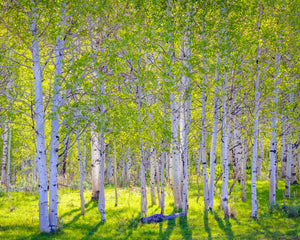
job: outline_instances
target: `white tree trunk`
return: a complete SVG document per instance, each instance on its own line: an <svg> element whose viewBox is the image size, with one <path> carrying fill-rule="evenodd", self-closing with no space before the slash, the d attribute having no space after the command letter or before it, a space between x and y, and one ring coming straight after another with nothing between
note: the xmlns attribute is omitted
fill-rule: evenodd
<svg viewBox="0 0 300 240"><path fill-rule="evenodd" d="M82 159L81 155L80 138L79 130L77 127L76 131L77 147L78 157L79 169L79 173L80 191L81 209L81 214L84 215L85 213L85 202L84 197L83 180L83 172Z"/></svg>
<svg viewBox="0 0 300 240"><path fill-rule="evenodd" d="M105 210L105 192L104 188L105 166L105 145L104 126L104 122L103 115L105 110L103 104L102 105L101 113L101 118L100 120L101 124L100 135L100 179L99 196L98 209L101 215L101 219L103 223L104 222L106 221ZM104 86L102 86L102 88L101 95L104 96Z"/></svg>
<svg viewBox="0 0 300 240"><path fill-rule="evenodd" d="M216 150L217 144L218 128L219 108L219 96L218 98L219 90L219 86L218 84L215 89L214 98L214 110L213 121L212 138L211 142L210 159L210 164L209 181L209 185L208 189L209 197L208 195L209 201L209 208L212 210L214 207L214 182L216 165L217 161ZM217 72L216 83L217 85L218 83L219 79L219 75Z"/></svg>
<svg viewBox="0 0 300 240"><path fill-rule="evenodd" d="M227 81L228 83L227 74L227 50L225 46L224 56L225 55L224 77L223 91L223 95L222 106L223 110L222 131L222 138L223 142L222 146L223 166L224 169L222 186L221 199L221 205L224 210L224 217L227 218L229 217L228 202L228 191L229 169L228 148L229 143L229 139L230 129L227 125L227 118L226 120L227 114ZM226 13L224 8L222 8L221 11L224 12L225 28L224 37L224 41L226 45L227 43L227 18Z"/></svg>
<svg viewBox="0 0 300 240"><path fill-rule="evenodd" d="M207 97L206 95L207 73L207 69L206 56L205 49L203 49L203 58L202 56L204 73L203 79L202 100L202 113L201 120L202 122L201 127L202 137L201 135L202 143L202 165L203 175L202 173L203 179L203 191L204 199L205 209L208 209L209 205L208 185L207 184L207 170L206 149L206 101ZM206 41L205 36L205 22L203 22L202 29L203 27L202 38L203 42L205 42Z"/></svg>
<svg viewBox="0 0 300 240"><path fill-rule="evenodd" d="M261 39L260 32L260 22L262 14L262 7L260 7L260 10L258 24L258 49L256 61L257 65L256 73L255 90L255 108L254 125L254 129L253 144L252 153L251 172L252 170L251 179L251 200L252 204L251 213L252 218L257 218L257 193L256 186L257 168L257 164L258 142L258 138L259 116L259 100L260 96L259 87L261 68L260 70L260 61L261 47L260 43Z"/></svg>
<svg viewBox="0 0 300 240"><path fill-rule="evenodd" d="M177 209L181 208L181 195L180 174L180 169L179 165L180 163L179 154L178 133L178 124L179 126L178 117L178 112L177 105L175 100L175 96L172 92L170 95L171 107L171 153L170 151L171 159L171 164L170 162L171 168L171 183L173 191L174 201L174 207Z"/></svg>
<svg viewBox="0 0 300 240"><path fill-rule="evenodd" d="M87 155L87 147L86 143L87 145L86 138L86 128L84 131L84 149L83 164L83 181L86 181L86 171Z"/></svg>
<svg viewBox="0 0 300 240"><path fill-rule="evenodd" d="M156 205L156 201L155 186L155 167L156 163L155 154L155 149L152 145L150 152L150 185L151 201L152 205Z"/></svg>
<svg viewBox="0 0 300 240"><path fill-rule="evenodd" d="M37 3L33 1L32 15L30 31L32 36L32 53L33 67L34 77L35 91L36 113L35 117L36 127L37 150L38 156L38 162L39 184L39 216L40 232L50 232L48 209L48 195L46 157L45 141L44 126L44 111L43 98L42 77L42 73L40 65L39 48L39 43L37 27L37 15Z"/></svg>
<svg viewBox="0 0 300 240"><path fill-rule="evenodd" d="M116 141L114 141L114 172L113 170L114 174L114 179L115 195L115 208L118 204L118 199L117 184L117 163L116 148Z"/></svg>
<svg viewBox="0 0 300 240"><path fill-rule="evenodd" d="M96 131L96 127L94 123L92 123L91 126L91 158L92 162L91 166L92 172L91 180L92 184L92 199L94 200L98 200L99 198L99 194L100 188L99 190L100 184L100 145L98 133Z"/></svg>
<svg viewBox="0 0 300 240"><path fill-rule="evenodd" d="M285 197L286 199L290 199L290 194L291 176L291 167L293 155L293 146L292 139L288 139L287 144L288 153L287 155L286 172L286 176L285 193ZM288 136L291 135L292 130L292 126L290 121L289 120L288 125L289 123L287 133ZM292 104L293 102L293 92L291 92L290 95L289 103Z"/></svg>
<svg viewBox="0 0 300 240"><path fill-rule="evenodd" d="M12 130L10 126L9 133L8 147L7 156L7 183L8 187L11 183L11 140ZM35 165L33 169L34 171L35 169ZM35 163L35 158L34 161ZM34 173L33 176L34 178Z"/></svg>
<svg viewBox="0 0 300 240"><path fill-rule="evenodd" d="M262 136L259 136L259 151L257 165L257 176L260 177L261 175L261 171L263 159L264 153L264 145L263 141Z"/></svg>
<svg viewBox="0 0 300 240"><path fill-rule="evenodd" d="M127 158L126 171L126 184L129 185L130 185L131 173L131 151L129 146L128 148L128 154Z"/></svg>
<svg viewBox="0 0 300 240"><path fill-rule="evenodd" d="M285 191L285 197L286 199L290 199L290 191L291 175L291 168L292 152L292 142L288 142L288 150L287 163L286 174Z"/></svg>
<svg viewBox="0 0 300 240"><path fill-rule="evenodd" d="M157 189L157 193L159 205L160 208L161 206L161 202L160 189L160 185L159 187L160 183L159 164L156 150L155 148L155 158L156 160L157 158L157 162L155 159L155 175Z"/></svg>
<svg viewBox="0 0 300 240"><path fill-rule="evenodd" d="M280 60L281 56L278 52L276 55L276 63L275 67L276 73L274 86L275 88L274 92L275 94L273 109L274 107L272 122L272 136L270 144L270 189L269 200L269 204L275 204L276 200L276 165L277 145L277 136L276 132L277 128L277 114L278 94L279 94L278 85L280 81L279 74Z"/></svg>
<svg viewBox="0 0 300 240"><path fill-rule="evenodd" d="M6 173L7 158L8 142L8 135L9 129L8 125L9 121L7 118L5 121L4 133L3 138L3 147L2 164L1 181L2 186L7 184Z"/></svg>
<svg viewBox="0 0 300 240"><path fill-rule="evenodd" d="M219 91L219 77L220 79L219 71L216 71L216 83L217 85L214 91L214 113L213 117L212 138L211 143L210 158L210 162L209 183L208 192L209 204L209 208L212 210L214 207L214 186L215 170L217 162L216 150L217 144L218 131L219 111L219 95L218 97ZM221 62L220 53L218 50L217 55L217 65L219 66Z"/></svg>
<svg viewBox="0 0 300 240"><path fill-rule="evenodd" d="M166 157L167 159L167 154L165 150L166 146L165 141L165 135L162 141L162 145L161 162L161 214L164 215L165 205L165 195L164 182L165 162L167 162ZM167 105L166 103L164 106L164 129L166 126L166 119L167 115L166 111ZM167 166L168 166L166 163L166 178L167 176L168 169Z"/></svg>
<svg viewBox="0 0 300 240"><path fill-rule="evenodd" d="M284 116L282 119L282 129L281 146L281 162L282 168L281 177L284 178L286 177L286 169L287 159L288 149L286 139L286 132L285 134L286 128L286 119Z"/></svg>
<svg viewBox="0 0 300 240"><path fill-rule="evenodd" d="M246 202L246 170L247 166L248 150L249 152L247 138L245 138L243 142L243 156L241 164L241 179L242 197L242 201Z"/></svg>
<svg viewBox="0 0 300 240"><path fill-rule="evenodd" d="M144 155L144 151L142 133L142 129L138 129L140 130L140 154L141 158L140 167L141 187L141 210L144 215L147 216L147 202L146 187L145 170ZM138 85L137 88L137 95L138 119L141 124L143 120L142 117L141 107L142 101L141 103L142 95L142 90L141 86Z"/></svg>
<svg viewBox="0 0 300 240"><path fill-rule="evenodd" d="M50 152L49 175L49 215L50 227L53 232L57 229L57 209L58 197L57 174L58 159L59 141L59 130L60 126L59 119L59 115L58 111L62 105L62 101L60 92L60 88L62 76L62 72L64 52L64 37L62 34L65 26L66 20L66 11L65 6L62 8L61 19L59 23L59 27L62 28L61 32L57 35L56 42L56 60L55 67L54 86L54 90L52 106L52 110L53 118L51 124L51 133Z"/></svg>
<svg viewBox="0 0 300 240"><path fill-rule="evenodd" d="M191 94L189 91L190 83L190 79L188 75L192 73L190 60L191 58L191 30L192 14L191 10L192 6L191 3L187 5L188 10L186 13L186 21L188 24L184 27L184 31L183 42L181 49L181 57L183 60L183 64L184 72L189 74L184 74L181 78L181 82L179 91L181 96L180 97L181 106L180 113L180 144L181 156L182 176L182 210L185 215L187 214L188 206L188 153L187 155L189 128L190 128L191 112L191 107L190 109L191 101Z"/></svg>

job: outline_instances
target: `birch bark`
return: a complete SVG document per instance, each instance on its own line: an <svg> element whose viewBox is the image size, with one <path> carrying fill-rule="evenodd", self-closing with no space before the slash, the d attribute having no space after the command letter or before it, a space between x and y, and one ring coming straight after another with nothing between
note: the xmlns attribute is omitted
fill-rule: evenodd
<svg viewBox="0 0 300 240"><path fill-rule="evenodd" d="M274 107L272 122L272 136L270 144L270 186L269 203L271 204L275 204L276 200L276 165L277 145L277 138L276 134L277 126L277 107L279 94L278 85L280 81L279 74L280 63L281 55L278 53L276 53L276 57L275 61L276 61L275 71L276 71L274 87L275 87L274 94L275 94L274 103L273 107Z"/></svg>
<svg viewBox="0 0 300 240"><path fill-rule="evenodd" d="M37 26L37 1L32 0L32 10L31 25L30 30L32 38L32 55L33 65L34 79L35 91L36 113L35 117L36 129L37 148L38 158L39 187L39 223L41 232L50 232L48 209L47 171L46 164L45 134L44 133L44 111L43 98L42 77L42 73L40 65L39 46L39 42Z"/></svg>
<svg viewBox="0 0 300 240"><path fill-rule="evenodd" d="M175 94L171 92L170 94L171 110L171 139L170 162L170 167L171 183L173 192L174 200L174 208L178 210L178 209L182 207L181 195L180 174L180 162L178 136L179 117L178 110L178 103L177 105ZM174 38L173 33L171 32L167 34L169 34L171 39L169 45L169 50L168 52L170 56L171 64L170 69L167 68L166 71L172 83L174 88L176 88L176 82L175 78L171 74L171 69L175 61ZM168 0L167 13L173 25L173 17L171 11L171 2L172 1Z"/></svg>
<svg viewBox="0 0 300 240"><path fill-rule="evenodd" d="M228 192L229 170L228 149L228 145L229 129L227 125L227 118L226 120L227 114L227 81L228 83L227 74L227 51L225 46L225 59L224 74L223 95L222 106L223 110L222 131L222 137L223 141L222 148L223 146L222 152L224 168L221 197L221 205L224 210L224 217L227 218L229 217L228 202ZM224 8L222 8L221 11L224 12L225 27L224 36L225 44L227 44L227 18L226 13Z"/></svg>
<svg viewBox="0 0 300 240"><path fill-rule="evenodd" d="M210 162L209 183L208 192L209 204L209 208L211 211L214 207L214 184L215 172L217 161L216 151L217 143L218 130L219 112L219 95L218 97L219 91L219 80L220 76L218 70L216 73L216 83L217 85L214 92L214 110L213 121L212 138L211 143L210 158ZM219 66L221 62L220 54L218 50L217 55L217 65Z"/></svg>
<svg viewBox="0 0 300 240"><path fill-rule="evenodd" d="M58 111L62 105L62 101L60 91L61 79L63 63L64 51L64 38L63 33L66 22L66 10L64 5L61 11L61 19L59 22L59 28L62 29L57 36L56 41L56 61L55 65L54 88L53 101L52 106L52 110L53 118L51 124L51 133L50 152L49 175L49 190L50 194L49 199L49 215L50 227L53 232L57 229L57 205L58 201L57 182L57 172L58 160L59 138L59 130L60 126L59 119L59 115Z"/></svg>
<svg viewBox="0 0 300 240"><path fill-rule="evenodd" d="M76 131L77 147L78 158L79 168L79 175L80 181L79 179L80 185L80 191L81 209L81 214L84 215L85 213L85 203L84 196L83 191L84 193L83 184L83 172L82 159L81 155L80 138L79 130L77 127Z"/></svg>
<svg viewBox="0 0 300 240"><path fill-rule="evenodd" d="M9 134L8 144L7 159L7 175L6 173L7 179L7 185L9 186L11 182L11 140L12 130L10 125ZM33 179L35 175L35 173L34 175L35 167L34 165L33 170ZM34 161L35 163L35 158Z"/></svg>
<svg viewBox="0 0 300 240"><path fill-rule="evenodd" d="M190 82L190 78L188 74L192 73L190 60L191 58L191 24L193 17L192 9L192 5L188 3L185 22L189 23L184 27L183 43L181 47L181 57L183 60L183 70L188 73L181 76L180 97L181 106L180 113L180 144L181 156L182 176L182 210L185 215L187 215L188 205L188 155L187 151L188 145L188 139L191 117L191 101Z"/></svg>
<svg viewBox="0 0 300 240"><path fill-rule="evenodd" d="M291 176L291 168L293 153L293 144L291 139L288 139L287 144L288 153L287 156L286 171L286 175L285 192L285 197L286 199L290 199L290 194ZM290 121L289 120L288 125L287 135L291 135L292 126ZM292 104L294 96L293 97L293 92L291 92L290 95L289 103Z"/></svg>
<svg viewBox="0 0 300 240"><path fill-rule="evenodd" d="M203 57L202 57L204 73L203 79L202 100L202 113L201 120L202 122L201 127L202 137L201 135L202 143L202 167L203 175L202 173L203 179L203 191L204 199L205 209L208 209L209 205L208 185L207 184L207 170L206 149L206 102L207 98L206 94L207 88L206 90L207 78L207 67L206 52L205 54L206 49L204 47L203 52ZM203 21L202 28L202 39L204 43L206 41L205 32L205 21Z"/></svg>
<svg viewBox="0 0 300 240"><path fill-rule="evenodd" d="M144 215L147 216L147 204L146 185L145 173L144 156L144 151L142 133L142 129L138 129L140 130L140 152L141 160L140 167L141 187L141 210ZM137 88L137 97L138 117L140 124L142 124L142 115L141 108L142 100L141 102L142 96L142 90L141 86L138 85Z"/></svg>
<svg viewBox="0 0 300 240"><path fill-rule="evenodd" d="M92 183L92 199L94 200L98 200L99 198L99 194L100 188L99 190L100 184L100 145L98 133L96 131L96 125L93 123L91 123L91 158L92 162L91 166L92 172L92 179L91 177Z"/></svg>
<svg viewBox="0 0 300 240"><path fill-rule="evenodd" d="M1 181L2 186L7 184L6 173L7 159L8 141L8 135L9 129L8 125L9 121L7 118L5 121L4 131L3 140L3 147L2 164Z"/></svg>
<svg viewBox="0 0 300 240"><path fill-rule="evenodd" d="M256 60L257 66L256 72L255 91L255 106L254 127L254 131L253 144L252 153L251 172L252 170L251 177L251 200L252 206L251 211L251 215L253 218L257 218L257 194L256 187L257 167L257 163L258 141L258 136L259 114L259 102L260 94L259 90L260 76L261 72L260 65L261 45L260 44L261 38L260 31L261 21L262 11L262 7L260 7L259 17L258 24L258 48Z"/></svg>
<svg viewBox="0 0 300 240"><path fill-rule="evenodd" d="M152 205L156 205L156 201L155 186L155 167L156 163L155 154L155 149L152 145L150 152L150 187L151 199Z"/></svg>

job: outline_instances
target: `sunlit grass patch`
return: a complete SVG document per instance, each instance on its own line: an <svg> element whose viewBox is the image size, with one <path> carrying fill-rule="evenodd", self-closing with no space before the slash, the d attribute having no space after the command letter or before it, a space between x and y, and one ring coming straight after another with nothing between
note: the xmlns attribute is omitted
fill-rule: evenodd
<svg viewBox="0 0 300 240"><path fill-rule="evenodd" d="M217 185L213 211L204 211L202 184L200 191L201 195L197 204L197 191L195 182L190 184L189 199L189 210L187 219L183 217L159 223L142 224L138 221L141 217L140 210L140 189L118 188L118 206L115 208L115 195L114 190L110 185L105 188L107 222L101 224L101 218L97 207L99 203L91 201L91 191L85 192L85 202L86 214L81 216L79 190L63 189L59 190L58 221L59 231L49 234L39 234L38 209L38 193L20 192L6 192L0 198L0 239L7 239L211 239L298 239L300 234L299 226L300 218L298 214L300 207L300 186L291 186L291 200L283 200L284 186L284 181L280 181L277 193L277 204L273 206L268 206L269 183L265 181L258 181L257 185L258 207L258 219L251 219L251 201L250 182L247 186L247 202L241 202L241 189L238 182L229 198L229 210L234 213L234 217L224 221L224 215L220 205L220 194L221 182ZM166 205L165 214L174 213L172 195L170 189L166 190ZM148 215L161 212L157 204L152 206L148 195Z"/></svg>

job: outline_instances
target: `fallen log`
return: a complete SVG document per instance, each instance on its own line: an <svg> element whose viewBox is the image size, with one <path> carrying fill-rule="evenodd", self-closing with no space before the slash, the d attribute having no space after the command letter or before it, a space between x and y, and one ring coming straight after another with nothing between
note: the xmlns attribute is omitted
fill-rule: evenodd
<svg viewBox="0 0 300 240"><path fill-rule="evenodd" d="M158 222L162 222L164 220L172 220L178 217L181 217L186 215L183 213L176 213L174 214L167 215L159 214L154 214L150 216L141 218L140 221L143 223L149 223L153 222L157 223Z"/></svg>

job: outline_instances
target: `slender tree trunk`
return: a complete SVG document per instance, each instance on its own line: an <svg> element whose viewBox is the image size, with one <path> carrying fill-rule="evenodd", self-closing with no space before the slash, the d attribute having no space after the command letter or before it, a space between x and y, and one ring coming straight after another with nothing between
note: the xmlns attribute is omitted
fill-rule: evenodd
<svg viewBox="0 0 300 240"><path fill-rule="evenodd" d="M113 177L114 165L113 161L111 157L110 158L108 153L106 158L107 160L106 169L107 169L106 173L107 171L107 182L108 184L112 184L113 182Z"/></svg>
<svg viewBox="0 0 300 240"><path fill-rule="evenodd" d="M91 125L91 143L92 153L91 151L92 163L91 167L92 169L92 199L94 200L98 200L99 198L99 194L100 188L99 190L100 184L100 145L98 133L96 131L96 126L93 122Z"/></svg>
<svg viewBox="0 0 300 240"><path fill-rule="evenodd" d="M171 157L171 182L173 191L174 201L174 206L177 211L180 207L181 209L181 193L180 176L180 172L179 163L180 165L179 156L178 135L178 118L177 105L175 100L175 96L172 92L170 95L171 107L171 153L170 151Z"/></svg>
<svg viewBox="0 0 300 240"><path fill-rule="evenodd" d="M128 150L127 162L126 167L126 183L129 187L130 184L131 174L131 152L130 147L129 145Z"/></svg>
<svg viewBox="0 0 300 240"><path fill-rule="evenodd" d="M13 169L13 185L16 185L16 164L14 164Z"/></svg>
<svg viewBox="0 0 300 240"><path fill-rule="evenodd" d="M144 155L144 151L142 133L142 129L138 129L140 130L140 153L141 159L140 168L141 188L141 210L144 215L147 216L147 202L146 187L145 170ZM141 103L142 95L142 90L141 86L138 85L137 88L137 95L138 119L141 124L142 122L142 114L141 109L142 101Z"/></svg>
<svg viewBox="0 0 300 240"><path fill-rule="evenodd" d="M242 201L246 202L246 171L247 165L248 151L248 145L247 138L245 138L243 142L244 147L243 148L243 158L241 164L241 179L242 197Z"/></svg>
<svg viewBox="0 0 300 240"><path fill-rule="evenodd" d="M86 163L87 161L86 162L87 156L87 148L86 143L87 145L86 138L86 130L84 130L84 149L83 164L83 181L86 181Z"/></svg>
<svg viewBox="0 0 300 240"><path fill-rule="evenodd" d="M84 215L85 213L85 202L84 197L83 180L83 172L82 159L81 155L80 138L79 130L77 127L76 131L77 145L78 158L79 168L79 173L80 191L81 209L81 214Z"/></svg>
<svg viewBox="0 0 300 240"><path fill-rule="evenodd" d="M202 156L203 184L203 191L204 199L205 209L208 209L209 205L208 185L207 184L207 170L206 149L206 101L207 97L206 95L207 73L206 52L205 54L206 49L203 49L203 58L202 56L204 73L203 79L202 100L202 115L201 120L202 122L201 127L202 137L201 135L202 143ZM202 29L203 27L202 38L203 42L207 41L206 40L205 33L205 23L203 20L203 22Z"/></svg>
<svg viewBox="0 0 300 240"><path fill-rule="evenodd" d="M165 135L162 141L162 146L161 163L161 214L164 215L165 205L165 196L164 181L165 163L166 162L167 162L166 158L166 154L165 147L166 149L165 139ZM164 107L164 128L166 128L166 117L167 113L166 112L167 104L165 104ZM168 170L166 166L166 176L168 171Z"/></svg>
<svg viewBox="0 0 300 240"><path fill-rule="evenodd" d="M284 117L282 117L282 129L281 146L281 160L282 168L281 177L284 178L286 177L286 171L287 157L288 149L286 139L286 132L285 134L286 128L286 118Z"/></svg>
<svg viewBox="0 0 300 240"><path fill-rule="evenodd" d="M47 171L46 162L45 136L44 131L44 110L43 99L42 76L42 71L40 66L39 47L39 43L37 27L37 3L34 1L32 8L32 12L31 25L30 29L32 37L32 54L33 66L35 89L36 112L35 116L37 146L38 158L39 186L39 216L40 232L50 232L48 209Z"/></svg>
<svg viewBox="0 0 300 240"><path fill-rule="evenodd" d="M50 152L49 175L49 216L51 232L57 230L57 214L58 194L57 171L58 161L59 139L59 130L60 126L59 119L59 113L58 111L62 105L62 101L60 93L60 89L62 70L63 66L64 48L64 38L62 34L66 21L66 10L64 5L61 10L61 18L59 24L62 32L57 35L56 42L56 61L55 65L54 88L54 93L53 97L52 110L53 118L51 124L51 133Z"/></svg>
<svg viewBox="0 0 300 240"><path fill-rule="evenodd" d="M264 153L264 144L262 138L262 136L259 136L259 151L257 165L257 176L260 177L261 175L261 171L263 159Z"/></svg>
<svg viewBox="0 0 300 240"><path fill-rule="evenodd" d="M254 127L254 131L253 144L252 153L251 172L252 170L251 179L251 199L252 205L251 214L252 218L257 218L257 193L256 186L257 168L257 164L258 142L258 138L259 116L259 100L260 96L259 87L261 68L260 70L260 63L261 47L260 43L261 39L260 32L260 24L262 13L262 7L260 7L260 10L258 24L258 49L256 61L257 65L256 75L255 90L255 106Z"/></svg>
<svg viewBox="0 0 300 240"><path fill-rule="evenodd" d="M291 175L291 168L292 152L292 142L288 142L288 150L287 163L286 174L285 191L285 197L286 199L290 199L290 191Z"/></svg>
<svg viewBox="0 0 300 240"><path fill-rule="evenodd" d="M63 154L62 169L62 174L65 179L66 177L66 172L67 160L69 145L69 137L66 135L64 139L64 150Z"/></svg>
<svg viewBox="0 0 300 240"><path fill-rule="evenodd" d="M226 119L227 115L227 81L228 83L227 74L227 52L225 47L225 59L224 74L223 95L222 107L223 109L222 131L223 147L222 152L224 168L223 181L222 186L221 201L221 205L224 210L224 217L227 218L229 217L228 202L228 192L229 170L228 150L229 134L229 128L228 128ZM225 9L222 9L222 13L224 10L225 18L225 45L227 42L227 17L225 11Z"/></svg>
<svg viewBox="0 0 300 240"><path fill-rule="evenodd" d="M3 149L2 162L1 183L2 185L6 185L7 184L6 177L6 173L7 159L8 141L8 135L9 129L8 125L9 121L7 118L5 121L4 133L3 138Z"/></svg>
<svg viewBox="0 0 300 240"><path fill-rule="evenodd" d="M156 201L155 186L155 167L156 163L155 154L155 148L153 147L151 147L150 154L150 185L151 201L152 205L156 205Z"/></svg>
<svg viewBox="0 0 300 240"><path fill-rule="evenodd" d="M187 215L188 207L188 154L187 150L188 146L188 139L191 117L191 94L188 90L190 87L190 79L189 74L192 73L190 60L191 58L191 23L193 19L192 10L192 2L187 4L186 21L187 25L184 27L184 31L183 42L181 49L181 57L183 61L184 74L181 78L180 100L181 104L180 115L180 145L181 155L182 177L182 210L185 215Z"/></svg>
<svg viewBox="0 0 300 240"><path fill-rule="evenodd" d="M290 199L290 194L291 176L291 168L293 153L293 146L292 139L288 139L287 144L288 153L287 155L286 172L286 176L285 193L285 197L286 199ZM289 120L288 123L289 124L288 127L287 134L288 136L291 135L292 129L292 127L290 119L286 118ZM290 95L289 103L292 104L293 102L293 92L291 92Z"/></svg>
<svg viewBox="0 0 300 240"><path fill-rule="evenodd" d="M114 140L114 179L115 195L115 208L118 204L118 199L117 184L117 163L116 148L116 143Z"/></svg>
<svg viewBox="0 0 300 240"><path fill-rule="evenodd" d="M155 152L155 159L157 159L157 161L155 161L155 175L157 187L157 193L159 205L159 207L161 207L161 203L160 188L160 176L158 159L156 151Z"/></svg>
<svg viewBox="0 0 300 240"><path fill-rule="evenodd" d="M105 168L105 145L104 126L104 117L103 115L105 111L104 106L102 103L101 116L101 120L100 118L101 123L100 136L100 185L99 190L100 188L99 195L98 209L101 215L101 219L103 223L104 222L106 221L105 210L105 197L104 182L105 172L104 174ZM102 88L101 95L104 96L104 86L102 86Z"/></svg>
<svg viewBox="0 0 300 240"><path fill-rule="evenodd" d="M12 130L10 127L9 132L8 146L7 157L7 175L6 173L7 179L7 185L9 186L11 183L11 140Z"/></svg>
<svg viewBox="0 0 300 240"><path fill-rule="evenodd" d="M293 185L297 184L296 171L296 163L297 153L296 155L297 145L298 144L296 141L296 143L291 146L293 146L292 149L292 154L291 169L291 184Z"/></svg>
<svg viewBox="0 0 300 240"><path fill-rule="evenodd" d="M209 181L209 185L208 189L209 195L209 208L212 210L214 207L214 184L215 172L217 161L216 151L217 143L218 130L219 110L219 96L218 98L219 90L219 73L217 70L216 75L216 83L217 85L215 89L214 96L214 112L213 119L212 138L211 142L210 159L210 164ZM217 55L217 65L220 65L221 61L220 54L218 50Z"/></svg>
<svg viewBox="0 0 300 240"><path fill-rule="evenodd" d="M277 136L276 132L277 128L277 114L278 94L279 94L278 85L280 81L279 74L280 60L281 56L278 52L276 55L276 64L275 68L276 72L274 87L275 87L275 92L274 90L275 96L274 103L273 107L274 107L272 123L272 138L270 144L270 186L269 203L271 204L275 204L276 200L276 165L277 145Z"/></svg>

